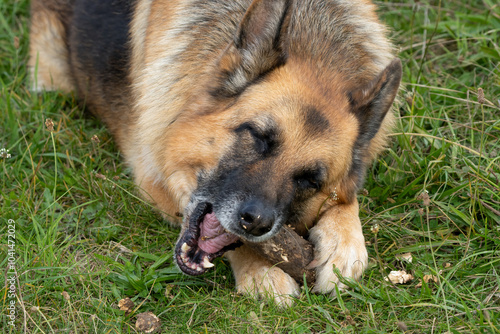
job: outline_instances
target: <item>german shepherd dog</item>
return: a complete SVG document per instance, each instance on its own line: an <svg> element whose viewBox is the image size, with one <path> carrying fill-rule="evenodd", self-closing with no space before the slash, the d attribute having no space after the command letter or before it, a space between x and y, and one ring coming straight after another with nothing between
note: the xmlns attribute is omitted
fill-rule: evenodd
<svg viewBox="0 0 500 334"><path fill-rule="evenodd" d="M128 164L132 167L135 181L144 196L171 222L182 225L174 256L183 273L199 276L213 266L212 260L224 253L232 266L238 291L256 296L271 296L278 304L290 304L290 297L300 294L299 284L286 273L246 246L244 241L258 243L275 236L283 224L290 225L314 245L315 258L309 267L316 270L315 293L333 293L336 285L343 287L335 272L357 280L368 263L356 194L362 185L367 167L384 147L393 118L390 111L400 84L402 63L395 56L384 25L377 18L374 5L366 0L32 0L30 63L34 90L75 91L86 107L104 121L116 140Z"/></svg>

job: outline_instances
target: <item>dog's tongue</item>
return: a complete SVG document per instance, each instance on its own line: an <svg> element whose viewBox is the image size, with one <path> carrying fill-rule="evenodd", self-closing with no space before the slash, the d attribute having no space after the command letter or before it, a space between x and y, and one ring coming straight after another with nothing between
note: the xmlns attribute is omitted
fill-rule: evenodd
<svg viewBox="0 0 500 334"><path fill-rule="evenodd" d="M238 239L238 237L229 233L225 231L216 217L214 213L210 213L205 215L204 219L200 227L200 238L198 242L198 247L207 253L212 254L216 253L226 246L236 242Z"/></svg>

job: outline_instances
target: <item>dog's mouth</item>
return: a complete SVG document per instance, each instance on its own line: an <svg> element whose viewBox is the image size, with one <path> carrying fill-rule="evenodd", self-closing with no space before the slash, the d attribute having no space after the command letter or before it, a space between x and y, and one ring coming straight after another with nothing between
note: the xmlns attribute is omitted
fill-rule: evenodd
<svg viewBox="0 0 500 334"><path fill-rule="evenodd" d="M212 262L215 258L222 256L226 251L234 249L241 245L239 237L225 230L213 212L211 203L203 202L198 204L191 214L188 218L188 225L177 242L175 250L175 259L180 269L185 273L189 275L200 275L206 272L210 268L214 266Z"/></svg>

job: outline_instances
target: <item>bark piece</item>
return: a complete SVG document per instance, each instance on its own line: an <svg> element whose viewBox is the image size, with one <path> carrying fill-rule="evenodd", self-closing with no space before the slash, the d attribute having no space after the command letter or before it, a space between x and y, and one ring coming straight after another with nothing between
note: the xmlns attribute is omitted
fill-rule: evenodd
<svg viewBox="0 0 500 334"><path fill-rule="evenodd" d="M259 253L264 257L287 273L299 283L303 283L304 273L308 285L314 284L315 278L315 271L306 268L314 258L314 249L312 244L298 234L290 227L284 225L276 236L264 242L256 243L244 242L247 246Z"/></svg>

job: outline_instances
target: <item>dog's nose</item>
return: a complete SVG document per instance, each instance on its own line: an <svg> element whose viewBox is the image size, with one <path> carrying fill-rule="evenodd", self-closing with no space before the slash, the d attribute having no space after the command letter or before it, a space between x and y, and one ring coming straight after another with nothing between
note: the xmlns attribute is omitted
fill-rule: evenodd
<svg viewBox="0 0 500 334"><path fill-rule="evenodd" d="M240 210L240 226L248 233L255 236L261 236L271 231L274 219L272 213L264 208L264 205L257 201L251 201L243 204Z"/></svg>

